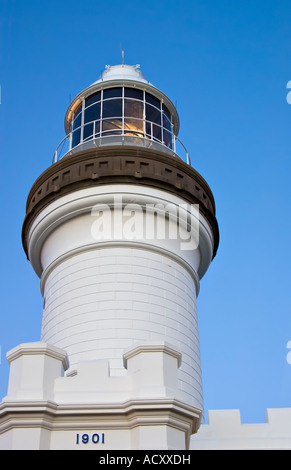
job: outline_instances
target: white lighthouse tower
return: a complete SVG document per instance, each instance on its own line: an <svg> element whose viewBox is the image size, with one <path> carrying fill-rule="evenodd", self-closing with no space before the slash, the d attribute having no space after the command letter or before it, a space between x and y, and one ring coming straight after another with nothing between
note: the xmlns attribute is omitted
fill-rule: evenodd
<svg viewBox="0 0 291 470"><path fill-rule="evenodd" d="M216 253L219 238L213 196L206 182L190 164L189 155L178 138L179 116L170 99L145 79L138 66L120 65L107 67L100 79L76 96L70 104L65 116L66 137L56 150L53 162L34 183L28 196L23 231L23 247L40 281L44 304L41 337L39 342L19 345L6 355L11 367L8 392L2 403L0 413L0 448L67 449L83 448L122 449L188 449L191 435L199 429L203 408L203 400L196 301L200 282Z"/></svg>

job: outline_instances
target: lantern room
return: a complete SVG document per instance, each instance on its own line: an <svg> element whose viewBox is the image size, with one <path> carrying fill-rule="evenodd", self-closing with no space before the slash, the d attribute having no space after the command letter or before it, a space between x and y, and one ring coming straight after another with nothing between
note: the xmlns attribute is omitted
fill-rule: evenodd
<svg viewBox="0 0 291 470"><path fill-rule="evenodd" d="M123 64L115 66L107 66L100 79L80 93L71 103L66 113L65 120L66 137L57 148L54 157L55 162L64 156L93 146L118 145L122 144L149 147L164 151L178 157L177 144L183 149L183 159L189 163L188 152L179 140L177 136L179 129L179 118L175 107L168 97L155 87L146 81L138 66L131 66Z"/></svg>

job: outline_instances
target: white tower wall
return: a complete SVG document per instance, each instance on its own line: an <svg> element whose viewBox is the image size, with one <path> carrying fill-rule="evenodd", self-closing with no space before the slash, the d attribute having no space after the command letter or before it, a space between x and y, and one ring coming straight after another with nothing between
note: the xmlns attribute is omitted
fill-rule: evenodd
<svg viewBox="0 0 291 470"><path fill-rule="evenodd" d="M197 241L198 222L206 224L196 211L191 214L191 226L192 246L196 243L196 249L180 249L190 244L189 234L182 225L183 221L180 216L180 225L177 230L179 208L185 208L185 202L160 190L139 188L138 194L135 186L116 185L78 191L58 199L39 215L32 226L29 237L34 248L31 258L42 272L42 288L44 299L44 307L41 340L67 351L70 364L69 374L73 372L79 362L89 360L106 359L110 361L111 375L124 375L123 356L125 350L140 342L167 341L181 351L183 360L179 372L179 385L184 401L198 408L203 409L201 368L196 301L199 287L200 251L202 246L212 243L210 232L201 230ZM134 221L138 227L157 222L157 217L151 214L147 217L145 208L153 207L178 208L171 216L163 219L160 212L160 229L165 226L165 234L159 231L160 239L148 239L137 234L131 241L125 228L129 221ZM97 220L95 208L103 208L104 196L111 207L108 216L114 217L112 204L122 201L123 207L116 220L121 223L117 234L122 236L105 240L99 237L101 230L97 233L94 224ZM174 224L178 236L172 239L168 237L169 232L174 234ZM130 208L134 209L130 219L127 215ZM109 218L101 213L104 222L109 222Z"/></svg>

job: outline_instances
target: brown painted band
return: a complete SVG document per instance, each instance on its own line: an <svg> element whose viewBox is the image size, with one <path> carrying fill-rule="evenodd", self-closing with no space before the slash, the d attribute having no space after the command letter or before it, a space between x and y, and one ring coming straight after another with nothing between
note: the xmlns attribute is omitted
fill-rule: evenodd
<svg viewBox="0 0 291 470"><path fill-rule="evenodd" d="M27 198L26 213L22 231L22 238L24 250L28 256L27 242L30 226L41 210L56 199L66 194L95 185L129 183L162 189L178 195L191 204L199 204L199 209L211 225L214 239L214 257L216 253L219 241L219 233L217 221L215 215L215 202L210 188L198 172L178 158L155 150L126 146L107 146L100 148L85 150L63 158L46 169L34 183Z"/></svg>

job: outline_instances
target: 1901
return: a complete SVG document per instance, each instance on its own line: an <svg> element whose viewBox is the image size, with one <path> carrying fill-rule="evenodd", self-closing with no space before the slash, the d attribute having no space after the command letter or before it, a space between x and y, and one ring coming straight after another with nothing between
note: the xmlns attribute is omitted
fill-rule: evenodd
<svg viewBox="0 0 291 470"><path fill-rule="evenodd" d="M76 435L76 444L87 444L91 442L94 444L104 444L105 442L105 434L103 433L101 434L95 433L91 435L85 433L81 435L78 432Z"/></svg>

